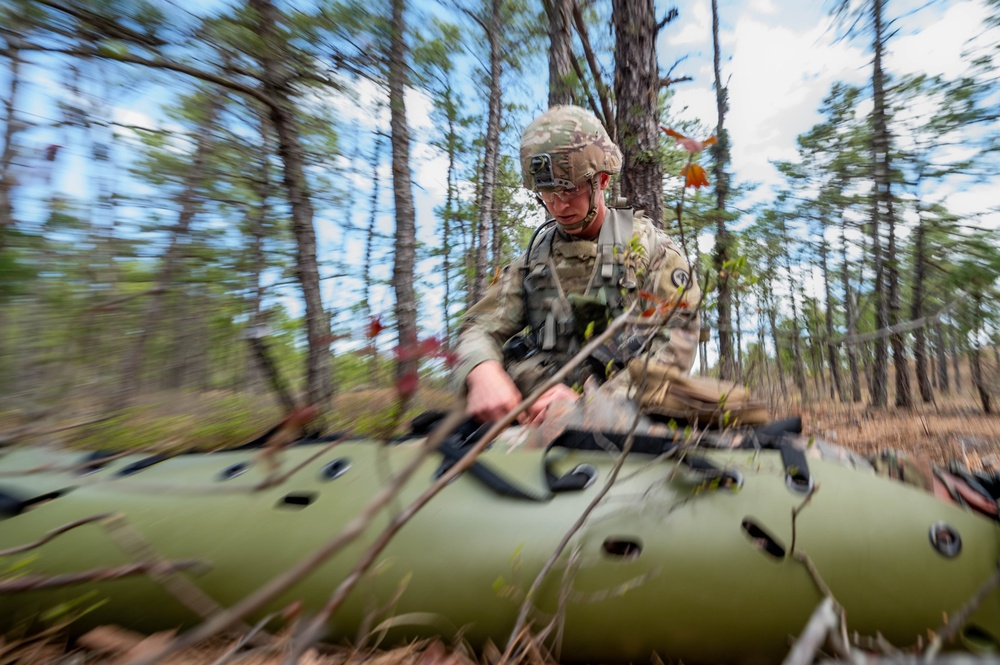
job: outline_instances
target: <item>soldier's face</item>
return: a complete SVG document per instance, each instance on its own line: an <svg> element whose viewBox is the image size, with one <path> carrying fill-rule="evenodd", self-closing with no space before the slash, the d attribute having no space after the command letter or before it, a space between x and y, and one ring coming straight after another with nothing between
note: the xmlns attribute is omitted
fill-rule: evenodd
<svg viewBox="0 0 1000 665"><path fill-rule="evenodd" d="M585 183L568 192L561 192L557 195L553 192L540 192L541 197L550 214L562 225L570 225L580 222L587 214L590 208L590 203L593 197L593 190L590 183ZM575 233L575 231L569 231L569 233Z"/></svg>

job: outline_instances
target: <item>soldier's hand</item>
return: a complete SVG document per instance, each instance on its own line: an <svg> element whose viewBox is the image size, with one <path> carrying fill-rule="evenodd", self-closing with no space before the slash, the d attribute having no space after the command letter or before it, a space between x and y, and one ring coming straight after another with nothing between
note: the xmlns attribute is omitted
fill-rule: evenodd
<svg viewBox="0 0 1000 665"><path fill-rule="evenodd" d="M552 402L560 400L571 401L577 400L580 396L577 392L564 384L560 383L552 387L545 392L528 408L527 412L529 420L529 424L537 425L544 421L549 406Z"/></svg>
<svg viewBox="0 0 1000 665"><path fill-rule="evenodd" d="M476 366L468 375L466 379L467 393L466 414L481 422L486 422L500 420L516 407L522 400L522 395L501 364L496 361L486 361ZM526 419L522 414L522 420Z"/></svg>

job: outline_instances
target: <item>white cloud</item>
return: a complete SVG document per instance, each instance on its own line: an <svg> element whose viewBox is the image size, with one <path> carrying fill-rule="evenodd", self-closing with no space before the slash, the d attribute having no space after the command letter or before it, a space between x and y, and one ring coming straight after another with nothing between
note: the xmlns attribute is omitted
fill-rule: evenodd
<svg viewBox="0 0 1000 665"><path fill-rule="evenodd" d="M982 3L977 1L967 1L952 4L938 20L931 22L918 32L897 37L890 42L886 59L889 69L897 73L916 73L939 74L949 77L957 77L966 70L967 64L963 57L968 41L982 31L988 11Z"/></svg>
<svg viewBox="0 0 1000 665"><path fill-rule="evenodd" d="M773 0L751 0L750 5L751 10L764 15L774 15L778 13L778 9Z"/></svg>
<svg viewBox="0 0 1000 665"><path fill-rule="evenodd" d="M709 2L698 2L682 12L679 20L683 21L682 29L675 35L670 35L667 41L671 47L702 43L711 38L711 27L712 23Z"/></svg>

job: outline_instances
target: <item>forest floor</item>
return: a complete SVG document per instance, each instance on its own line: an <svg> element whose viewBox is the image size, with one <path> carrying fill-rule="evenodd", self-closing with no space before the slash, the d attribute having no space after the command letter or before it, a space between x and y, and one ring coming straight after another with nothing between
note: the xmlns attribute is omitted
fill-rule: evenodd
<svg viewBox="0 0 1000 665"><path fill-rule="evenodd" d="M824 439L866 455L888 450L902 450L916 456L926 456L942 464L958 459L974 470L1000 471L1000 414L984 415L972 396L960 396L907 410L889 408L875 411L864 406L822 402L809 405L772 404L771 413L777 418L798 414L802 415L805 435ZM0 665L11 663L110 663L132 649L144 650L164 638L152 635L149 642L142 642L143 636L111 632L95 637L88 649L68 644L59 634L26 640L0 639ZM363 651L341 648L309 651L300 663L304 665L341 665L361 663L372 665L470 665L476 660L460 645L457 651L437 641L427 641L388 651ZM171 664L210 665L266 665L281 663L288 644L279 637L275 647L233 652L234 642L220 639L164 661ZM113 445L106 437L130 427L127 420L83 436L73 428L62 430L56 418L41 437L27 437L27 442L56 438L65 444L79 446L101 440ZM393 394L388 389L344 394L337 398L338 413L374 414L376 404L390 405ZM250 434L274 422L277 410L263 404L258 408L240 407L255 417L234 436L230 433L230 445L241 443ZM155 432L176 419L179 403L192 404L187 398L170 400L170 408L150 406L139 411L140 422L156 423ZM444 391L428 391L419 399L416 410L424 408L443 409L451 405L452 397ZM0 419L0 436L18 426L17 421ZM478 656L477 660L486 665L495 665L498 654ZM531 665L543 665L547 662L540 655L532 660ZM183 444L180 432L171 430L177 444ZM209 414L203 399L199 408ZM232 397L226 397L222 403L231 403ZM218 433L218 422L210 431Z"/></svg>

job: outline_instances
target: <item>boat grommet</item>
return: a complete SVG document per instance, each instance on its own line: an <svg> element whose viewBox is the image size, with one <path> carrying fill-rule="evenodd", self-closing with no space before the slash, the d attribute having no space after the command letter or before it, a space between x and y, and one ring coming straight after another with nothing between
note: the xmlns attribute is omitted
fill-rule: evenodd
<svg viewBox="0 0 1000 665"><path fill-rule="evenodd" d="M351 468L351 461L347 458L337 458L323 466L320 472L320 479L326 481L331 481L344 475Z"/></svg>
<svg viewBox="0 0 1000 665"><path fill-rule="evenodd" d="M638 558L642 551L642 543L638 538L628 537L610 537L605 539L602 545L602 549L605 554L611 557L618 559L634 560Z"/></svg>
<svg viewBox="0 0 1000 665"><path fill-rule="evenodd" d="M790 469L786 472L785 481L788 488L795 493L806 494L813 490L814 482L812 476L808 474L804 474Z"/></svg>
<svg viewBox="0 0 1000 665"><path fill-rule="evenodd" d="M578 489L584 489L588 488L594 484L598 476L598 471L594 465L587 463L582 463L577 466L571 471L569 475L574 476L581 475L586 477L586 482Z"/></svg>
<svg viewBox="0 0 1000 665"><path fill-rule="evenodd" d="M744 483L744 477L737 469L728 469L723 472L719 479L719 489L727 490L731 492L735 492L742 488Z"/></svg>
<svg viewBox="0 0 1000 665"><path fill-rule="evenodd" d="M950 558L957 556L960 552L962 547L961 537L955 529L949 525L943 522L937 522L930 527L929 535L930 541L935 550L944 556Z"/></svg>
<svg viewBox="0 0 1000 665"><path fill-rule="evenodd" d="M220 471L216 479L221 481L230 480L242 475L248 471L252 465L251 462L243 461L231 465Z"/></svg>

